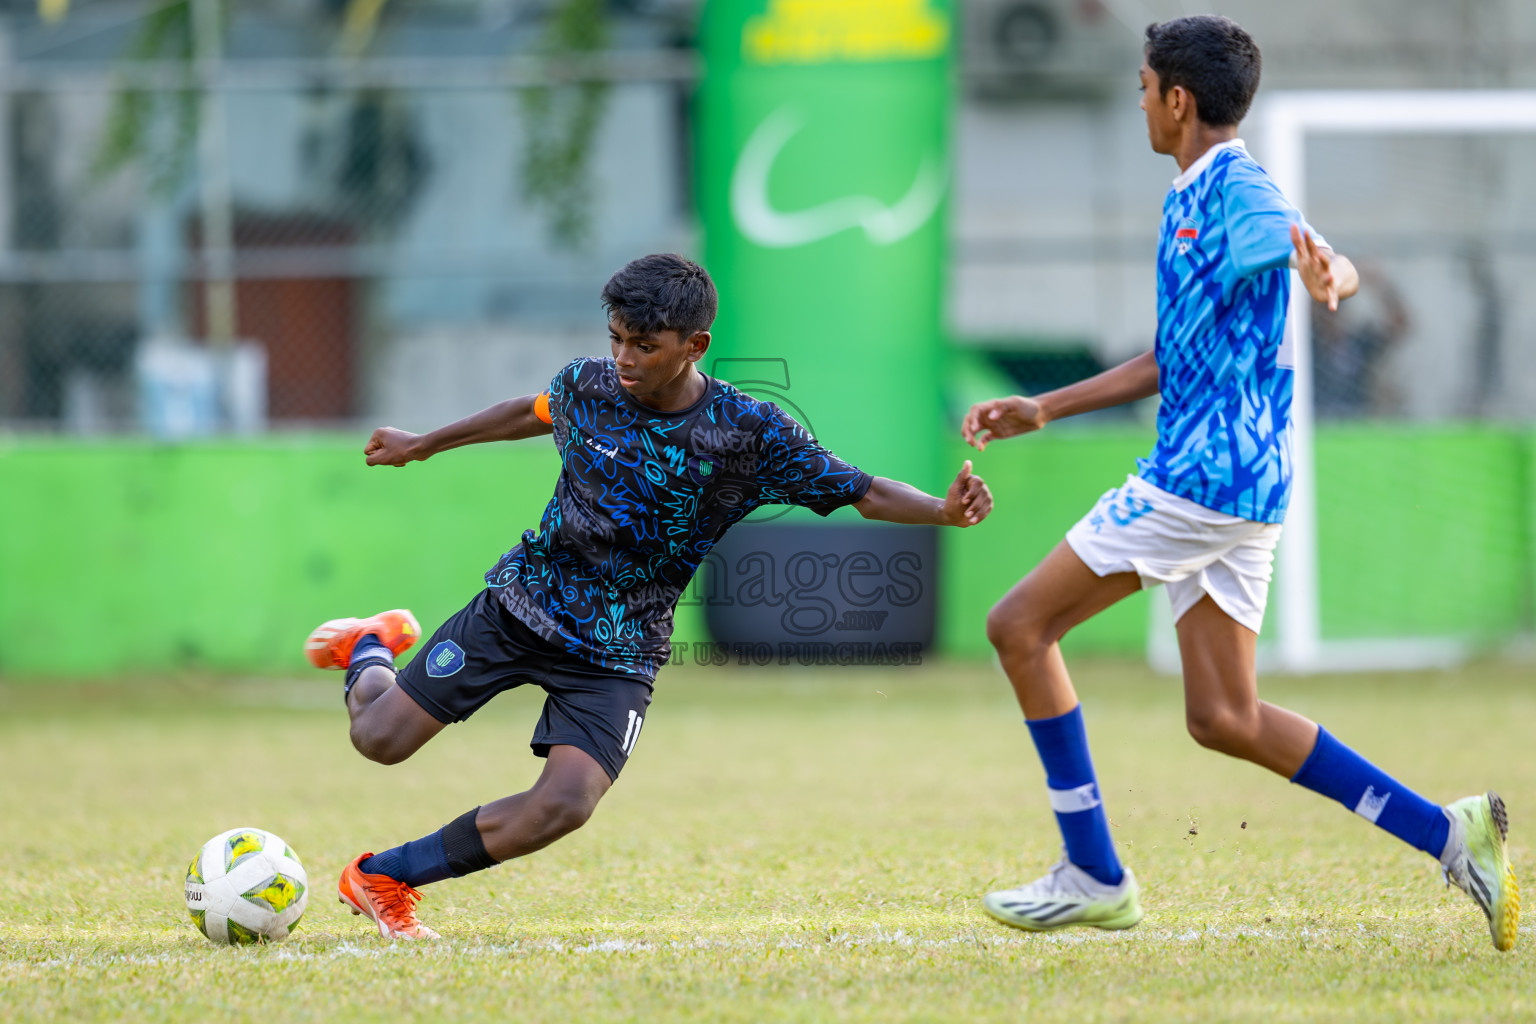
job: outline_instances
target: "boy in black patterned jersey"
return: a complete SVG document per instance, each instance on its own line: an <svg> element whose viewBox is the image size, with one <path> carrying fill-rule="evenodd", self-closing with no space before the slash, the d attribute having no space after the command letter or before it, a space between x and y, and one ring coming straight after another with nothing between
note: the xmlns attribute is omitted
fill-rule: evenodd
<svg viewBox="0 0 1536 1024"><path fill-rule="evenodd" d="M532 789L473 809L429 836L353 860L340 878L341 901L373 919L384 938L436 937L414 914L419 885L466 874L536 851L585 823L632 753L648 711L654 678L668 656L674 606L707 553L729 527L766 503L800 505L823 515L850 504L868 520L969 527L991 511L991 493L966 461L943 499L862 471L822 447L784 411L699 372L718 302L713 284L702 267L674 254L636 259L615 274L601 294L609 316L611 358L577 360L560 371L546 393L513 399L422 436L386 427L375 431L365 449L368 465L401 466L461 445L553 435L563 468L538 530L532 530L486 574L487 586L430 638L424 652L397 673L392 659L421 635L408 611L328 622L311 634L306 652L316 667L344 669L353 745L368 758L388 765L406 759L450 722L463 721L500 691L531 682L548 695L531 746L547 763Z"/></svg>

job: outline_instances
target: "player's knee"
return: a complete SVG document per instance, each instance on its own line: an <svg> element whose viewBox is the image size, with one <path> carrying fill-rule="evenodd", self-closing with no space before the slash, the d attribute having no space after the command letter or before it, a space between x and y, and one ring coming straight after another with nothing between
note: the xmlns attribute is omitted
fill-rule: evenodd
<svg viewBox="0 0 1536 1024"><path fill-rule="evenodd" d="M986 632L989 642L1001 655L1024 654L1048 647L1050 642L1039 622L1029 615L1015 603L1001 601L989 611L986 621Z"/></svg>
<svg viewBox="0 0 1536 1024"><path fill-rule="evenodd" d="M538 819L548 837L557 838L579 829L590 819L597 803L586 794L572 790L552 790L538 794Z"/></svg>
<svg viewBox="0 0 1536 1024"><path fill-rule="evenodd" d="M1252 748L1257 737L1258 723L1257 715L1242 709L1222 705L1187 709L1186 724L1191 737L1203 747L1235 756L1242 756Z"/></svg>
<svg viewBox="0 0 1536 1024"><path fill-rule="evenodd" d="M986 634L989 641L995 649L1002 651L1010 641L1009 618L1000 603L990 609L986 619Z"/></svg>
<svg viewBox="0 0 1536 1024"><path fill-rule="evenodd" d="M380 735L354 724L350 736L354 748L367 759L383 765L392 765L400 763L407 759L414 751L403 746L386 735Z"/></svg>

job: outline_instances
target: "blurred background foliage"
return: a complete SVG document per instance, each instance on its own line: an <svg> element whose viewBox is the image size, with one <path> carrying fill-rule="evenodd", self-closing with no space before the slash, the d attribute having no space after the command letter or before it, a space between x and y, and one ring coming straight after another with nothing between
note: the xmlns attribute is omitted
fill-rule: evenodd
<svg viewBox="0 0 1536 1024"><path fill-rule="evenodd" d="M544 211L553 243L577 248L588 239L591 214L590 162L594 137L605 115L609 84L582 77L580 59L603 50L611 36L609 0L550 0L539 15L544 25L533 51L544 66L544 81L516 90L526 137L519 178L523 196ZM219 60L233 11L232 0L173 0L149 9L122 60L129 64L157 61L185 64L190 82L187 88L152 91L125 82L116 92L95 148L93 171L99 177L109 177L132 165L140 166L152 190L165 195L182 185L197 145L200 92L193 69L198 62ZM348 0L329 6L336 53L357 59L367 56L388 14L391 0ZM376 119L389 104L388 97L371 89L357 94L355 120ZM198 53L196 13L216 21L217 52ZM69 0L38 0L39 16L52 24L64 20L69 14Z"/></svg>

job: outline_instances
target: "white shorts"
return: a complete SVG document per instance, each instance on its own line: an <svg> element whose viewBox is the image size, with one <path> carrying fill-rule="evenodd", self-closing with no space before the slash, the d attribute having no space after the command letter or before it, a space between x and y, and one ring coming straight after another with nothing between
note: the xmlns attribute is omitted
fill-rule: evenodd
<svg viewBox="0 0 1536 1024"><path fill-rule="evenodd" d="M1260 632L1273 572L1274 552L1282 524L1257 522L1217 512L1167 492L1134 475L1122 486L1104 493L1092 510L1066 533L1066 542L1094 573L1101 576L1119 572L1136 572L1144 588L1166 584L1175 622L1207 594L1232 619L1255 633Z"/></svg>

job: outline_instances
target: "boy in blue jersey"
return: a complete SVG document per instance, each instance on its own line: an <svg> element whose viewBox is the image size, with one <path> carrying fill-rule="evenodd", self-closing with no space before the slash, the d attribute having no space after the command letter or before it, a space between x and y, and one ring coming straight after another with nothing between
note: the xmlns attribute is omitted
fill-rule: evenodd
<svg viewBox="0 0 1536 1024"><path fill-rule="evenodd" d="M311 633L305 652L316 667L346 669L345 694L354 746L369 759L391 765L409 757L449 723L465 720L499 692L528 683L544 689L547 698L530 746L547 763L532 789L470 810L436 832L377 855L365 852L350 863L338 883L342 902L371 918L385 938L436 938L416 916L417 886L481 870L540 849L584 824L632 754L648 712L655 674L668 658L674 606L709 550L728 528L764 504L793 504L825 515L850 504L867 519L909 524L972 526L990 514L992 497L967 460L943 499L863 472L822 447L789 415L699 371L718 304L715 289L705 270L678 255L652 255L625 265L603 288L612 357L576 360L559 372L546 393L512 399L422 436L387 427L375 431L365 449L367 465L401 466L462 445L553 435L563 467L541 521L486 574L486 587L427 641L424 652L397 672L392 658L413 644L421 632L407 610L328 622Z"/></svg>
<svg viewBox="0 0 1536 1024"><path fill-rule="evenodd" d="M1439 859L1448 879L1468 893L1485 913L1496 948L1512 949L1518 926L1518 889L1506 854L1504 805L1493 792L1439 807L1382 772L1315 723L1257 698L1255 650L1290 485L1292 363L1282 342L1293 266L1312 297L1333 309L1359 286L1350 262L1332 253L1245 150L1235 133L1259 83L1260 53L1250 36L1228 18L1201 15L1149 26L1140 75L1151 148L1176 160L1181 171L1165 201L1157 264L1158 321L1155 350L1088 380L1031 399L1017 396L980 403L969 411L961 432L979 451L992 441L1037 430L1056 419L1160 394L1157 444L1123 485L1106 493L1049 556L994 606L986 624L1045 767L1050 801L1064 838L1065 856L1043 879L985 897L986 911L1007 924L1035 931L1082 923L1103 928L1130 928L1142 917L1136 880L1117 858L1089 754L1082 714L1057 643L1071 628L1141 588L1163 584L1173 605L1183 666L1188 730L1200 745L1261 765L1354 811L1395 836Z"/></svg>

